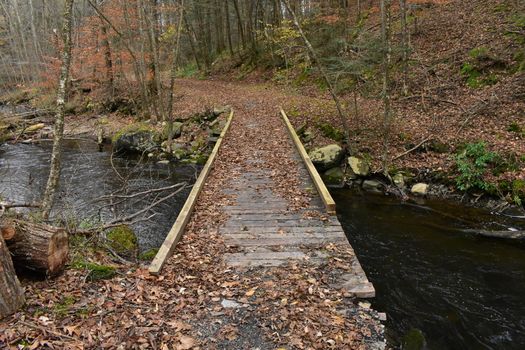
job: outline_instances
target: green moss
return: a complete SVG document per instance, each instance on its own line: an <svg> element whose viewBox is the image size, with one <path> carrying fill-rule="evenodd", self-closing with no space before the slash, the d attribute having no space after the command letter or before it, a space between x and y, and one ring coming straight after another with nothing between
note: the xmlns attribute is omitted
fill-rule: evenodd
<svg viewBox="0 0 525 350"><path fill-rule="evenodd" d="M342 141L344 138L344 132L328 123L324 123L322 122L317 124L318 129L321 131L324 136L338 142Z"/></svg>
<svg viewBox="0 0 525 350"><path fill-rule="evenodd" d="M78 260L71 264L71 268L79 270L85 270L89 271L87 279L91 281L103 280L104 279L109 279L115 276L116 272L115 268L111 266L97 264L95 263Z"/></svg>
<svg viewBox="0 0 525 350"><path fill-rule="evenodd" d="M119 130L112 138L112 142L114 143L124 135L129 134L141 132L149 132L157 134L157 131L150 125L146 123L135 123L128 125ZM160 139L160 134L159 137Z"/></svg>
<svg viewBox="0 0 525 350"><path fill-rule="evenodd" d="M512 196L513 200L516 204L521 205L525 202L525 180L517 179L512 182Z"/></svg>
<svg viewBox="0 0 525 350"><path fill-rule="evenodd" d="M402 344L402 348L408 350L418 350L425 349L426 347L426 342L425 337L422 331L418 329L412 329L403 337Z"/></svg>
<svg viewBox="0 0 525 350"><path fill-rule="evenodd" d="M72 296L64 296L59 303L55 304L54 309L54 313L60 316L64 316L68 313L71 308L71 306L75 304L76 302L75 298Z"/></svg>
<svg viewBox="0 0 525 350"><path fill-rule="evenodd" d="M489 55L489 52L487 48L483 47L478 47L473 49L469 52L469 56L474 59L479 59L490 56Z"/></svg>
<svg viewBox="0 0 525 350"><path fill-rule="evenodd" d="M138 248L136 235L130 227L126 225L121 225L110 230L106 235L107 240L110 247L118 253L125 255L129 255L135 252Z"/></svg>
<svg viewBox="0 0 525 350"><path fill-rule="evenodd" d="M153 260L158 252L158 249L150 249L144 252L139 255L139 259L143 261L149 261Z"/></svg>

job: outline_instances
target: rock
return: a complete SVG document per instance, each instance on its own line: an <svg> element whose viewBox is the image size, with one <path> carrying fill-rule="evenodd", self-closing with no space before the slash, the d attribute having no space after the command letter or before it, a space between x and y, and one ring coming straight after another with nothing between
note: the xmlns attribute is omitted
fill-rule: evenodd
<svg viewBox="0 0 525 350"><path fill-rule="evenodd" d="M172 139L175 139L181 136L182 135L183 123L179 122L173 122L172 129ZM168 138L169 140L169 134L168 125L166 125L163 130L163 138L167 140Z"/></svg>
<svg viewBox="0 0 525 350"><path fill-rule="evenodd" d="M413 185L411 189L411 193L413 194L420 195L426 195L428 192L428 184L422 183L418 183L414 185Z"/></svg>
<svg viewBox="0 0 525 350"><path fill-rule="evenodd" d="M142 153L151 151L160 148L162 138L157 131L145 124L133 124L120 130L112 139L114 147L117 152Z"/></svg>
<svg viewBox="0 0 525 350"><path fill-rule="evenodd" d="M43 123L39 123L30 126L25 129L25 132L28 133L33 133L44 128L45 126L45 124Z"/></svg>
<svg viewBox="0 0 525 350"><path fill-rule="evenodd" d="M172 154L175 159L180 160L188 157L189 153L185 146L183 144L179 144L177 143L172 145Z"/></svg>
<svg viewBox="0 0 525 350"><path fill-rule="evenodd" d="M109 245L113 250L119 254L126 256L131 256L137 252L138 246L137 238L134 232L126 225L122 225L114 228L109 231L106 236Z"/></svg>
<svg viewBox="0 0 525 350"><path fill-rule="evenodd" d="M340 185L343 183L344 179L344 174L340 167L336 167L326 171L322 176L323 180L328 184L333 185Z"/></svg>
<svg viewBox="0 0 525 350"><path fill-rule="evenodd" d="M412 350L417 350L426 349L427 346L425 337L422 331L418 329L412 328L408 333L403 336L402 343L402 347L403 349Z"/></svg>
<svg viewBox="0 0 525 350"><path fill-rule="evenodd" d="M383 184L380 182L376 180L365 180L362 185L362 188L366 191L375 192L380 193L378 192L382 192Z"/></svg>
<svg viewBox="0 0 525 350"><path fill-rule="evenodd" d="M160 160L162 161L158 161L157 164L166 165L167 165L171 162L168 160Z"/></svg>
<svg viewBox="0 0 525 350"><path fill-rule="evenodd" d="M213 136L218 137L220 136L225 126L225 122L216 122L218 123L213 123L213 125L210 124L210 134L213 138Z"/></svg>
<svg viewBox="0 0 525 350"><path fill-rule="evenodd" d="M213 114L217 115L215 116L220 116L221 114L230 112L231 108L230 106L223 106L221 107L215 107L213 110Z"/></svg>
<svg viewBox="0 0 525 350"><path fill-rule="evenodd" d="M326 170L334 167L338 165L341 161L344 155L342 148L336 144L332 144L327 146L313 150L309 155L313 163L318 169L322 170Z"/></svg>
<svg viewBox="0 0 525 350"><path fill-rule="evenodd" d="M306 130L302 135L301 138L303 143L308 143L312 141L314 137L314 133L310 130Z"/></svg>
<svg viewBox="0 0 525 350"><path fill-rule="evenodd" d="M404 188L405 186L405 179L403 174L402 173L398 173L394 175L393 180L394 184L399 188Z"/></svg>
<svg viewBox="0 0 525 350"><path fill-rule="evenodd" d="M240 308L241 306L241 304L237 303L238 302L232 300L224 299L223 301L222 299L221 306L224 308Z"/></svg>
<svg viewBox="0 0 525 350"><path fill-rule="evenodd" d="M359 176L365 177L369 175L370 171L369 165L362 159L355 157L349 157L348 160L348 164L352 170L354 174L358 175Z"/></svg>

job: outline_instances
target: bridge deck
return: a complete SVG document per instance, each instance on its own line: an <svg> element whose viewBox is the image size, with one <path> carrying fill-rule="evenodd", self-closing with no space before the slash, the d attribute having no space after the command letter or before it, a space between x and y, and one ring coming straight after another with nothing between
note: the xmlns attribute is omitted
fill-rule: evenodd
<svg viewBox="0 0 525 350"><path fill-rule="evenodd" d="M326 246L344 246L351 254L350 270L342 272L334 282L335 285L344 286L347 291L358 297L374 297L374 288L368 280L355 255L336 216L329 216L303 161L296 151L292 156L295 167L290 169L300 181L295 184L299 189L311 195L310 202L297 208L290 208L290 199L277 191L272 169L264 166L264 159L272 158L274 150L270 148L260 147L264 149L257 149L257 159L249 159L237 167L238 178L223 187L222 193L234 197L231 204L222 208L228 218L219 231L228 247L236 252L225 254L224 259L230 267L266 267L283 265L294 261L322 266L329 263L330 255ZM257 119L245 125L254 132L265 127L265 120ZM289 143L295 151L290 138L282 141ZM246 165L250 168L247 172Z"/></svg>

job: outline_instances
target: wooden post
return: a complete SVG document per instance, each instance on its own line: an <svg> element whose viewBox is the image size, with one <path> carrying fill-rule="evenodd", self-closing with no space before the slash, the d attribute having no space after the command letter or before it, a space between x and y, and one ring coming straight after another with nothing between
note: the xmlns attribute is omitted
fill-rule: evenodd
<svg viewBox="0 0 525 350"><path fill-rule="evenodd" d="M14 313L18 308L24 304L25 300L23 290L17 277L14 269L10 254L2 235L0 235L0 320Z"/></svg>

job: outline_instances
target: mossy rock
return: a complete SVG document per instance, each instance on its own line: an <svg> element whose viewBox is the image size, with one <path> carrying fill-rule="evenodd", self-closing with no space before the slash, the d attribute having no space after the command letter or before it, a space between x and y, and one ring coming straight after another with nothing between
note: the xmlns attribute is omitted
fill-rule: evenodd
<svg viewBox="0 0 525 350"><path fill-rule="evenodd" d="M317 126L324 136L335 141L341 142L344 138L344 132L328 123L318 123Z"/></svg>
<svg viewBox="0 0 525 350"><path fill-rule="evenodd" d="M145 123L136 123L127 126L118 131L112 138L112 142L116 151L119 152L123 152L140 153L149 152L160 147L163 140L162 134L160 133L151 126Z"/></svg>
<svg viewBox="0 0 525 350"><path fill-rule="evenodd" d="M343 183L345 175L340 167L336 167L326 171L322 176L323 181L327 184L330 185L340 185Z"/></svg>
<svg viewBox="0 0 525 350"><path fill-rule="evenodd" d="M106 235L107 240L109 245L116 253L128 256L135 254L138 248L137 238L133 230L126 225L121 225L110 230Z"/></svg>
<svg viewBox="0 0 525 350"><path fill-rule="evenodd" d="M71 266L72 268L80 270L85 270L90 271L88 275L87 280L92 281L96 281L106 279L110 279L116 275L116 269L111 266L98 264L90 262L80 261L75 261Z"/></svg>
<svg viewBox="0 0 525 350"><path fill-rule="evenodd" d="M335 167L339 165L344 156L344 151L340 146L336 144L332 144L321 148L316 149L310 152L309 156L316 167L321 170L327 170L331 168Z"/></svg>
<svg viewBox="0 0 525 350"><path fill-rule="evenodd" d="M175 139L181 136L182 134L183 127L183 123L181 122L173 122L172 131L172 139ZM168 140L169 138L169 126L170 125L166 124L163 129L162 132L162 139L164 140Z"/></svg>
<svg viewBox="0 0 525 350"><path fill-rule="evenodd" d="M426 348L426 340L424 335L422 331L418 329L412 329L403 337L402 344L402 348L408 350L421 350Z"/></svg>
<svg viewBox="0 0 525 350"><path fill-rule="evenodd" d="M152 261L155 257L157 254L159 249L153 248L141 253L139 256L139 260L146 261Z"/></svg>

